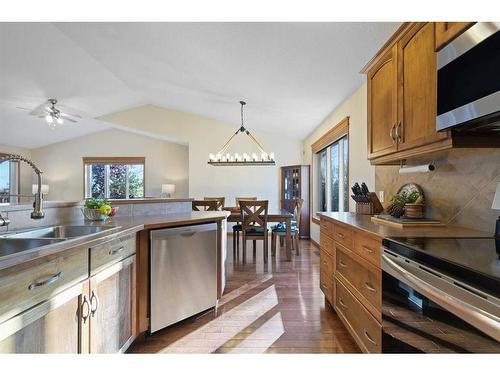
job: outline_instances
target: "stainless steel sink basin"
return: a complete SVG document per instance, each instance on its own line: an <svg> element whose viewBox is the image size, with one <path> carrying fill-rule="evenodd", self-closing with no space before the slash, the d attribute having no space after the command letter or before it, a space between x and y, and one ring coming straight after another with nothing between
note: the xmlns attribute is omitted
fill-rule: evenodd
<svg viewBox="0 0 500 375"><path fill-rule="evenodd" d="M79 237L98 233L106 231L110 231L117 228L116 226L100 226L78 225L62 225L60 226L55 226L35 229L17 233L15 234L7 235L6 238L37 238L39 239L44 238L67 239Z"/></svg>
<svg viewBox="0 0 500 375"><path fill-rule="evenodd" d="M43 246L59 242L64 241L64 239L58 239L36 238L0 238L0 257L29 250Z"/></svg>

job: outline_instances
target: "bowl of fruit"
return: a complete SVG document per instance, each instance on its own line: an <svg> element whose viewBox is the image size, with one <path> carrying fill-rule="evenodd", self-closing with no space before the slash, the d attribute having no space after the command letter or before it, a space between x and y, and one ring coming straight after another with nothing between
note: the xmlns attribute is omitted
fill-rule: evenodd
<svg viewBox="0 0 500 375"><path fill-rule="evenodd" d="M83 214L88 220L97 221L103 221L110 217L115 216L117 209L117 207L112 207L110 201L105 199L89 198L85 200L84 207L81 209Z"/></svg>

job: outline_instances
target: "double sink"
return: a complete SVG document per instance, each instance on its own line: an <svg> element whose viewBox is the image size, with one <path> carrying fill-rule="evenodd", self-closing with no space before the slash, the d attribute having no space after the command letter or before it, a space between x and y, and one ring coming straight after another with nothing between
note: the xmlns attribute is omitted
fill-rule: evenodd
<svg viewBox="0 0 500 375"><path fill-rule="evenodd" d="M60 225L58 226L53 226L33 229L0 236L0 257L25 251L56 243L72 239L104 233L110 231L116 230L119 226L99 225L101 226L87 225Z"/></svg>

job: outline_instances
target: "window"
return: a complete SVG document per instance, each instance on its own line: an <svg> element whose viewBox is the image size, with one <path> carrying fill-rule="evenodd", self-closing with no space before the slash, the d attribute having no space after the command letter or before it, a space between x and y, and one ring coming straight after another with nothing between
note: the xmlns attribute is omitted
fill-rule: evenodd
<svg viewBox="0 0 500 375"><path fill-rule="evenodd" d="M20 163L16 162L9 161L0 163L0 203L18 203L18 197L8 196L14 194L19 194L19 164ZM6 155L0 153L0 157Z"/></svg>
<svg viewBox="0 0 500 375"><path fill-rule="evenodd" d="M132 157L116 158L83 158L85 178L85 198L131 199L136 198L143 198L145 190L145 158L137 157Z"/></svg>
<svg viewBox="0 0 500 375"><path fill-rule="evenodd" d="M348 119L347 117L312 145L313 159L313 204L315 212L328 211L348 211L349 207L348 174Z"/></svg>

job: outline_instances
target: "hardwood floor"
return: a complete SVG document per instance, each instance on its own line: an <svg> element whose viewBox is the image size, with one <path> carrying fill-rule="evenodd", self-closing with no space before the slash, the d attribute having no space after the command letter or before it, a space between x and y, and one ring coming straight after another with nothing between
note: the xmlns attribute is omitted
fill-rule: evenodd
<svg viewBox="0 0 500 375"><path fill-rule="evenodd" d="M227 283L224 295L219 303L217 311L211 310L162 330L133 345L130 349L131 353L358 353L359 349L326 300L319 288L319 250L308 241L300 241L300 256L293 255L292 262L286 262L285 248L277 249L276 258L271 258L270 251L268 264L264 264L262 241L258 241L256 254L253 254L251 243L247 250L246 258L242 256L241 246L239 254L233 254L231 237L228 240Z"/></svg>

